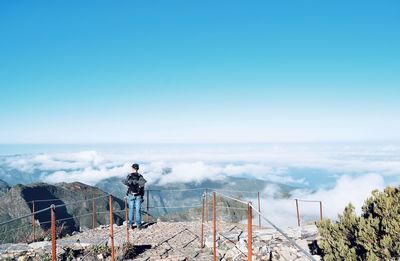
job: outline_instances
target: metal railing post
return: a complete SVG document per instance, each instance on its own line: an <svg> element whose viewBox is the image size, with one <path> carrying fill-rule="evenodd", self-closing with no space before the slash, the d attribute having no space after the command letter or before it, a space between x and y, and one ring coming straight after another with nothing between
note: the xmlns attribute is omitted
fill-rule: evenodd
<svg viewBox="0 0 400 261"><path fill-rule="evenodd" d="M200 236L201 234L201 239L200 241L201 243L200 247L203 248L204 246L204 210L205 204L204 199L205 195L203 193L202 198L202 211L201 216L202 214L201 221L201 231Z"/></svg>
<svg viewBox="0 0 400 261"><path fill-rule="evenodd" d="M110 224L110 230L111 248L111 260L114 261L115 261L115 257L114 240L113 222L113 214L112 199L112 195L110 195L109 198L109 202Z"/></svg>
<svg viewBox="0 0 400 261"><path fill-rule="evenodd" d="M251 202L249 202L248 205L248 256L248 261L252 261L252 209Z"/></svg>
<svg viewBox="0 0 400 261"><path fill-rule="evenodd" d="M33 212L32 219L32 228L33 238L33 242L35 242L35 238L36 240L35 235L35 213L34 215L35 211L35 202L33 199L32 204L32 214Z"/></svg>
<svg viewBox="0 0 400 261"><path fill-rule="evenodd" d="M208 190L206 187L205 192L205 203L206 207L205 205L206 211L206 221L208 224L209 214L208 199Z"/></svg>
<svg viewBox="0 0 400 261"><path fill-rule="evenodd" d="M92 228L94 229L96 225L96 206L95 199L93 199L92 204Z"/></svg>
<svg viewBox="0 0 400 261"><path fill-rule="evenodd" d="M260 199L260 192L258 192L258 208L259 216L258 214L259 220L259 226L261 229L261 214Z"/></svg>
<svg viewBox="0 0 400 261"><path fill-rule="evenodd" d="M51 210L51 230L52 248L52 261L57 261L56 246L56 219L55 206L53 203L51 206L50 212Z"/></svg>
<svg viewBox="0 0 400 261"><path fill-rule="evenodd" d="M300 219L299 210L298 203L298 199L295 199L296 203L296 208L297 218L298 226L300 226Z"/></svg>
<svg viewBox="0 0 400 261"><path fill-rule="evenodd" d="M217 259L217 254L216 237L216 229L217 231L216 224L216 192L213 192L213 255L214 259L212 260L216 261Z"/></svg>
<svg viewBox="0 0 400 261"><path fill-rule="evenodd" d="M147 217L147 221L148 223L150 219L149 210L149 196L150 190L148 189L146 193L146 205Z"/></svg>
<svg viewBox="0 0 400 261"><path fill-rule="evenodd" d="M323 214L322 209L322 201L320 201L320 220L322 223L323 215L322 212Z"/></svg>
<svg viewBox="0 0 400 261"><path fill-rule="evenodd" d="M126 240L129 244L129 231L128 216L128 205L127 198L125 198L125 214L126 230Z"/></svg>

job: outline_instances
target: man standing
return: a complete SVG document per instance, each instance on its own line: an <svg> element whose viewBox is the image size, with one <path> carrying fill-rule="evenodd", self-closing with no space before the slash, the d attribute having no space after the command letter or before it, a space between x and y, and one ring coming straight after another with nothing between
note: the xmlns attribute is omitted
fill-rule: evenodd
<svg viewBox="0 0 400 261"><path fill-rule="evenodd" d="M133 228L133 219L134 207L136 210L136 220L137 228L141 230L141 205L143 201L144 192L144 188L146 181L141 174L138 173L139 165L135 163L132 166L132 173L128 174L128 176L122 181L124 185L129 186L126 194L129 206L129 220L128 222L129 226Z"/></svg>

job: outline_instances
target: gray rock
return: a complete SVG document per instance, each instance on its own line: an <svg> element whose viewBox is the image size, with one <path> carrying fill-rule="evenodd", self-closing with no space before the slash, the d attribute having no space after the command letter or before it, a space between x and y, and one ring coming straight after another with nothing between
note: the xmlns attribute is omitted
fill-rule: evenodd
<svg viewBox="0 0 400 261"><path fill-rule="evenodd" d="M142 230L129 229L130 242L136 246L147 247L134 256L134 260L158 260L162 259L171 260L194 260L207 261L212 259L213 245L212 228L206 227L204 231L205 248L199 248L200 222L160 222ZM278 232L271 229L259 229L255 227L253 233L253 260L268 260L272 252L273 260L306 260L303 254L295 248ZM101 260L107 258L104 251L111 245L108 226L104 226L90 230L57 240L58 253L61 254L69 249L78 250L85 253L97 248L99 252L92 252L91 257L84 260ZM246 260L247 250L247 225L218 222L217 253L219 258L228 261L237 261ZM0 260L7 257L16 258L23 256L33 256L33 260L40 260L39 256L45 253L51 253L51 242L36 242L29 244L0 245ZM117 254L121 254L121 248L126 241L126 226L114 226L114 243ZM307 240L302 238L297 229L290 232L298 244L307 249ZM312 237L312 233L307 233L307 238ZM305 231L312 231L312 227ZM75 257L77 261L80 257ZM134 247L132 251L136 251Z"/></svg>
<svg viewBox="0 0 400 261"><path fill-rule="evenodd" d="M45 241L42 241L38 242L34 242L29 244L29 247L34 250L41 249L46 249L44 248L49 247L51 246L51 242Z"/></svg>

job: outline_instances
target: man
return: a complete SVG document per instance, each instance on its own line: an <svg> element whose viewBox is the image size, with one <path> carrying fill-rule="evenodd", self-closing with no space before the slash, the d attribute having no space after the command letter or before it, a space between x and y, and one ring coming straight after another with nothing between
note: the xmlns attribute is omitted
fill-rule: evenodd
<svg viewBox="0 0 400 261"><path fill-rule="evenodd" d="M141 230L141 205L143 201L144 192L144 188L146 181L141 174L138 173L139 165L135 163L132 166L132 173L128 174L128 176L122 181L124 185L129 186L126 194L129 206L129 220L128 222L129 226L133 228L133 219L134 207L136 210L136 220L137 228Z"/></svg>

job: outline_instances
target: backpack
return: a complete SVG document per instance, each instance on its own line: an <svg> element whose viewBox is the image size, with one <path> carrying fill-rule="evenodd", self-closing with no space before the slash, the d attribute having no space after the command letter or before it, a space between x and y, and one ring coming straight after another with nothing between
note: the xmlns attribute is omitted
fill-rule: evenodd
<svg viewBox="0 0 400 261"><path fill-rule="evenodd" d="M126 183L128 183L125 185L128 185L128 189L127 194L141 195L142 197L144 194L144 189L143 185L141 188L139 185L139 179L141 178L141 174L135 175L131 173L131 174L128 175Z"/></svg>

